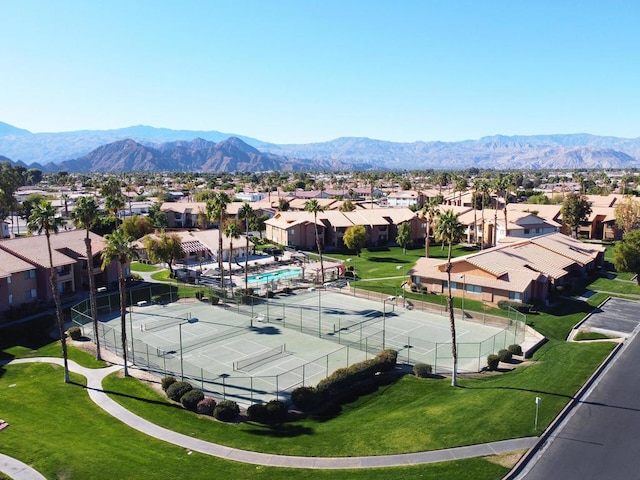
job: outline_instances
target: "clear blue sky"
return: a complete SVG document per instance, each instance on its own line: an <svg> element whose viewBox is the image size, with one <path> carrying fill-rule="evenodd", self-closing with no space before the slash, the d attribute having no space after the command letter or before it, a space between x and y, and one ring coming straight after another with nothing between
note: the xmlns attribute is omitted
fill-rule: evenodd
<svg viewBox="0 0 640 480"><path fill-rule="evenodd" d="M140 124L177 129L212 130L240 134L278 143L303 143L357 135L395 141L474 139L495 134L588 133L626 137L640 137L640 4L636 1L578 1L280 0L178 1L109 0L0 0L0 121L36 132L118 128Z"/></svg>

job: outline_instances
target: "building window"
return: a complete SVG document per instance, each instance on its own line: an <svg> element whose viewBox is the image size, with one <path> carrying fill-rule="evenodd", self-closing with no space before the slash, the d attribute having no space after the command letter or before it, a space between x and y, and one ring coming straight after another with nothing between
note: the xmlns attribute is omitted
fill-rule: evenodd
<svg viewBox="0 0 640 480"><path fill-rule="evenodd" d="M509 300L514 301L520 301L521 299L521 294L518 292L509 292Z"/></svg>
<svg viewBox="0 0 640 480"><path fill-rule="evenodd" d="M24 272L24 279L26 280L30 279L35 278L35 270L29 270Z"/></svg>
<svg viewBox="0 0 640 480"><path fill-rule="evenodd" d="M289 230L289 235L295 235L295 231L296 230L293 229Z"/></svg>
<svg viewBox="0 0 640 480"><path fill-rule="evenodd" d="M9 305L12 305L13 303L13 296L14 295L10 294L9 293L8 300Z"/></svg>
<svg viewBox="0 0 640 480"><path fill-rule="evenodd" d="M10 274L7 278L7 283L10 284L11 284L12 280L12 279Z"/></svg>
<svg viewBox="0 0 640 480"><path fill-rule="evenodd" d="M542 233L541 232L542 229L540 228L536 228L535 231L536 234Z"/></svg>
<svg viewBox="0 0 640 480"><path fill-rule="evenodd" d="M37 298L37 289L31 289L26 291L25 292L25 299L27 299L28 300Z"/></svg>
<svg viewBox="0 0 640 480"><path fill-rule="evenodd" d="M524 232L525 235L530 233L530 229L526 229L525 227Z"/></svg>
<svg viewBox="0 0 640 480"><path fill-rule="evenodd" d="M466 284L466 292L471 293L478 293L476 294L482 293L482 287L477 285Z"/></svg>

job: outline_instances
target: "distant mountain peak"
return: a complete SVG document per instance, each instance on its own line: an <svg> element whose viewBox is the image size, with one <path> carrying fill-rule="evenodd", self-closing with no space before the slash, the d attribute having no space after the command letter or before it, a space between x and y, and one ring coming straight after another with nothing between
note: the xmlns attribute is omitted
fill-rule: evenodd
<svg viewBox="0 0 640 480"><path fill-rule="evenodd" d="M28 130L22 129L0 121L0 136L16 135L20 135L31 134Z"/></svg>

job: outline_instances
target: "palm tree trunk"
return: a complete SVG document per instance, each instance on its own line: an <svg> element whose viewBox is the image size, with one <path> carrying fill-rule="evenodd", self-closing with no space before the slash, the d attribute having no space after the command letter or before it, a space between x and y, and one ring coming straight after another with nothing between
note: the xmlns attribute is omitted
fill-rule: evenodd
<svg viewBox="0 0 640 480"><path fill-rule="evenodd" d="M119 261L118 265L119 265L118 271L119 277L119 289L121 317L121 340L122 344L124 368L124 376L129 376L128 370L127 353L126 319L126 292L125 287L124 266L124 262Z"/></svg>
<svg viewBox="0 0 640 480"><path fill-rule="evenodd" d="M53 266L52 251L50 241L50 235L48 231L44 234L46 235L51 272L50 275L50 280L54 302L56 306L56 319L60 338L63 357L64 369L64 383L70 383L70 380L68 364L68 354L66 340L66 335L64 327L64 320L60 298L57 286L57 273L55 267Z"/></svg>
<svg viewBox="0 0 640 480"><path fill-rule="evenodd" d="M219 240L218 259L218 264L220 272L220 286L224 291L224 282L223 261L222 257L223 251L222 228L222 217L220 214L218 221Z"/></svg>
<svg viewBox="0 0 640 480"><path fill-rule="evenodd" d="M229 261L228 259L229 265L229 277L231 293L231 298L233 298L233 292L232 271L232 267L233 247L233 243L231 238L230 242L230 246Z"/></svg>
<svg viewBox="0 0 640 480"><path fill-rule="evenodd" d="M98 323L98 317L96 295L95 278L93 268L93 260L91 240L89 236L89 229L86 229L86 234L85 241L87 256L87 268L89 283L91 312L93 321L94 340L96 347L96 360L102 360L101 356L101 352Z"/></svg>
<svg viewBox="0 0 640 480"><path fill-rule="evenodd" d="M431 219L430 215L427 216L426 227L425 248L425 258L429 258L430 236L429 238L430 232L430 227Z"/></svg>
<svg viewBox="0 0 640 480"><path fill-rule="evenodd" d="M447 298L450 324L451 342L451 350L453 363L452 368L452 376L451 385L455 387L457 384L457 345L456 336L455 317L453 305L453 299L451 285L451 266L452 242L449 242L448 253L447 275L448 281L448 300Z"/></svg>
<svg viewBox="0 0 640 480"><path fill-rule="evenodd" d="M324 286L325 280L324 266L323 262L322 251L320 245L317 222L317 214L318 213L314 212L314 221L316 240L316 244L318 251L320 259L321 267L321 277L322 283Z"/></svg>
<svg viewBox="0 0 640 480"><path fill-rule="evenodd" d="M245 230L246 243L245 256L245 267L244 271L245 283L245 295L247 295L248 289L248 261L249 243L248 230L249 226L248 223L248 219L246 219Z"/></svg>

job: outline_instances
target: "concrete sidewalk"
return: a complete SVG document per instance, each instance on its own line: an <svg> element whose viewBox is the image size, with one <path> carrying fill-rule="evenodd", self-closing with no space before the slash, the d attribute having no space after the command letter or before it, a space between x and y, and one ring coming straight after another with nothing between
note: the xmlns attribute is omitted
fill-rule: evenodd
<svg viewBox="0 0 640 480"><path fill-rule="evenodd" d="M110 398L102 389L102 380L111 373L120 370L123 366L117 365L100 369L85 368L70 360L69 367L72 371L86 377L89 396L98 406L130 427L153 437L190 450L217 457L255 465L318 469L343 469L403 466L438 462L499 454L532 447L537 442L537 437L529 437L434 451L405 454L358 457L308 457L279 455L240 450L190 437L158 426L132 413ZM63 364L63 359L44 357L14 360L10 363L24 363L33 362Z"/></svg>

